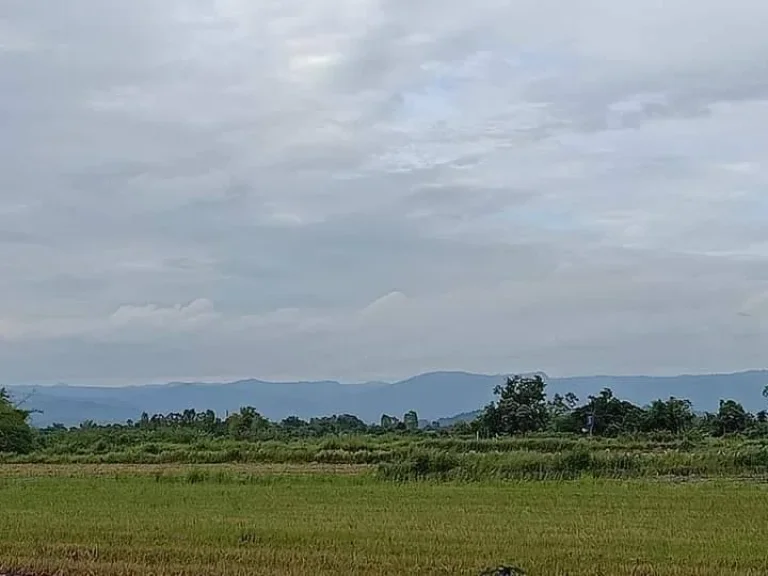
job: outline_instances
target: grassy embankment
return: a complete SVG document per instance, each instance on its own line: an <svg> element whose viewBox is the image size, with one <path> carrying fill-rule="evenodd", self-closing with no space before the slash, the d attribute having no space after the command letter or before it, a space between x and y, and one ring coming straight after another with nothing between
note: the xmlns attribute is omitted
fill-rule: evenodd
<svg viewBox="0 0 768 576"><path fill-rule="evenodd" d="M711 439L690 440L684 439L589 439L566 437L538 437L480 440L456 438L388 437L354 437L307 440L252 442L212 439L183 443L141 441L119 436L113 439L84 435L56 443L24 456L0 455L0 463L94 464L168 464L172 463L211 464L232 463L346 465L375 467L380 478L392 480L410 480L419 478L474 480L525 479L572 479L586 475L603 478L633 478L667 476L749 477L768 476L768 444L767 440Z"/></svg>

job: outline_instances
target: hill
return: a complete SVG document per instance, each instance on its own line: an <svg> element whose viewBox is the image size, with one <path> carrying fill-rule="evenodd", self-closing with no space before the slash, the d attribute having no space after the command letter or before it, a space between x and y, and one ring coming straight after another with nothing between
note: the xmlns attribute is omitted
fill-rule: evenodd
<svg viewBox="0 0 768 576"><path fill-rule="evenodd" d="M150 413L178 412L188 408L199 410L212 409L221 415L249 404L271 419L281 419L294 414L304 418L340 413L354 414L369 422L378 421L382 413L400 416L408 410L416 410L422 420L435 420L453 415L458 419L480 408L493 399L493 386L503 381L504 376L455 372L431 372L393 383L342 384L334 381L294 382L268 382L254 379L225 383L171 383L160 385L109 387L62 385L46 387L9 387L15 398L27 398L24 407L43 410L34 416L35 424L43 426L57 422L72 426L88 419L98 422L115 422L138 418L143 411ZM645 404L656 398L672 396L692 399L697 410L715 410L721 398L734 398L754 412L767 405L760 392L768 381L768 371L761 370L729 374L687 375L668 377L633 376L590 376L549 379L549 394L573 392L582 399L609 386L616 395L636 403Z"/></svg>

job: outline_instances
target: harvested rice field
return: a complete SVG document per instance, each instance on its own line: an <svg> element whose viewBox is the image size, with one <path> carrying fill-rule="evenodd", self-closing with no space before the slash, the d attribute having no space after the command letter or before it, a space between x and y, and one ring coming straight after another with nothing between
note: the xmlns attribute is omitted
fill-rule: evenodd
<svg viewBox="0 0 768 576"><path fill-rule="evenodd" d="M530 575L583 575L752 576L768 574L768 485L753 481L710 480L682 483L641 480L606 480L475 482L390 482L378 479L364 467L282 466L90 466L17 465L0 467L0 573L19 569L35 573L106 576L206 574L215 575L327 575L350 574L383 575L415 574L476 575L492 565L518 565Z"/></svg>

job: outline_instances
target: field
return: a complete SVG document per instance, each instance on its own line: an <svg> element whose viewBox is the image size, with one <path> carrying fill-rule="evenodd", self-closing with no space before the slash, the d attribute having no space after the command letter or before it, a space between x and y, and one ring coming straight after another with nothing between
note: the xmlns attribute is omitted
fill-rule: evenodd
<svg viewBox="0 0 768 576"><path fill-rule="evenodd" d="M0 464L0 565L42 572L100 576L208 574L339 575L460 574L477 575L486 567L507 563L521 566L529 575L624 575L715 576L768 574L768 485L754 480L703 479L680 482L664 478L545 480L418 481L394 482L377 476L375 467L295 464L156 465L64 464Z"/></svg>
<svg viewBox="0 0 768 576"><path fill-rule="evenodd" d="M586 475L603 478L706 477L768 477L768 438L750 439L624 438L588 439L563 436L537 436L479 440L459 437L356 436L264 441L238 441L227 439L185 439L178 441L149 441L142 435L120 433L113 438L102 433L73 433L61 440L30 454L22 455L0 454L0 464L173 464L250 464L332 466L339 469L349 466L375 466L378 478L398 481L429 478L447 480L538 480L571 479Z"/></svg>

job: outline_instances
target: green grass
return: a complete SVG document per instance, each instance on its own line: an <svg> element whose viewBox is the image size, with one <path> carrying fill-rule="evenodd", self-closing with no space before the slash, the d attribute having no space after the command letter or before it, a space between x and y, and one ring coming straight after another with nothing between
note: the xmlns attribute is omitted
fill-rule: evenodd
<svg viewBox="0 0 768 576"><path fill-rule="evenodd" d="M201 437L188 443L156 442L143 440L141 434L98 435L73 433L68 439L53 442L34 453L25 455L0 455L0 463L99 464L211 464L244 463L352 465L378 466L381 479L401 480L427 477L471 480L526 479L566 479L584 475L608 478L675 476L738 477L768 477L768 441L738 438L590 439L567 436L538 436L483 440L463 438L433 438L417 436L357 436L316 439L251 442Z"/></svg>
<svg viewBox="0 0 768 576"><path fill-rule="evenodd" d="M643 480L595 480L519 482L383 482L367 472L339 476L321 470L315 474L265 473L258 468L124 467L99 467L99 474L72 475L73 467L32 466L0 471L0 564L79 576L215 574L316 575L478 574L483 567L503 563L518 564L531 575L724 576L768 574L768 486L756 482L716 481L678 483Z"/></svg>

